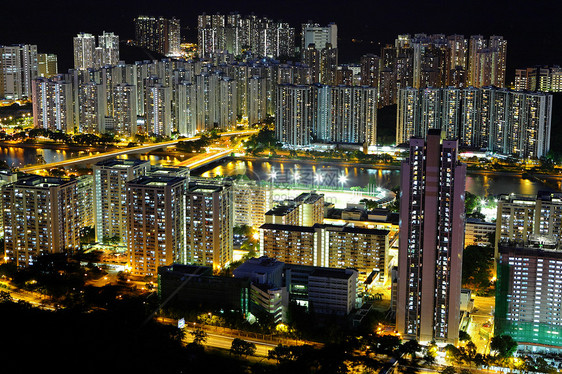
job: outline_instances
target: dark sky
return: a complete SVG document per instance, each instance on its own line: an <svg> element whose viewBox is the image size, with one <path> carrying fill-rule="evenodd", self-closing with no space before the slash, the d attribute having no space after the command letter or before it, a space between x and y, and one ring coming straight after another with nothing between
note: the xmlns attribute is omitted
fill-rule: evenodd
<svg viewBox="0 0 562 374"><path fill-rule="evenodd" d="M299 24L309 19L323 24L333 21L338 24L340 53L340 60L353 63L361 54L369 52L379 54L379 43L390 43L398 33L427 33L462 34L503 35L508 41L508 81L512 80L513 68L540 64L562 64L562 46L560 38L562 33L562 2L556 0L496 1L492 0L456 1L435 0L415 1L387 1L285 0L281 1L265 0L233 1L223 0L177 1L163 0L103 0L99 1L55 0L32 1L10 0L3 3L1 9L0 44L25 43L37 44L40 52L56 53L61 61L61 68L66 69L72 55L72 37L79 32L100 33L104 30L117 32L122 39L134 38L133 18L139 14L173 16L180 18L185 38L194 41L197 15L203 12L209 13L238 11L242 14L254 13L289 22L299 30ZM361 39L363 43L351 43L352 38Z"/></svg>

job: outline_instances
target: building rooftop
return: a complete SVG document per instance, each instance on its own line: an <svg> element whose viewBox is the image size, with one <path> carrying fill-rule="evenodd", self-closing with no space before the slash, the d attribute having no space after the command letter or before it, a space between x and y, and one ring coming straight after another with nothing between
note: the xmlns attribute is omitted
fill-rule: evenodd
<svg viewBox="0 0 562 374"><path fill-rule="evenodd" d="M165 273L177 275L204 276L212 275L212 268L205 266L174 264L169 266L162 266L157 269L159 274Z"/></svg>
<svg viewBox="0 0 562 374"><path fill-rule="evenodd" d="M123 168L127 168L137 166L144 164L148 164L151 162L135 159L110 159L108 160L104 160L97 163L96 162L96 166L104 167Z"/></svg>
<svg viewBox="0 0 562 374"><path fill-rule="evenodd" d="M313 191L314 192L306 193L302 193L296 197L294 199L295 202L299 202L307 204L312 204L318 201L323 198L324 198L324 194L318 194Z"/></svg>
<svg viewBox="0 0 562 374"><path fill-rule="evenodd" d="M545 257L553 258L558 259L562 259L562 250L555 250L536 248L525 246L505 246L500 243L499 250L499 254L506 254L511 253L516 256Z"/></svg>
<svg viewBox="0 0 562 374"><path fill-rule="evenodd" d="M351 278L356 271L352 269L347 269L329 268L319 267L314 269L310 275L312 277L332 278L341 279L347 279Z"/></svg>
<svg viewBox="0 0 562 374"><path fill-rule="evenodd" d="M234 276L240 276L243 274L253 273L256 274L265 274L273 272L283 268L284 267L284 263L273 258L270 258L266 256L261 256L263 257L249 259L233 271Z"/></svg>
<svg viewBox="0 0 562 374"><path fill-rule="evenodd" d="M185 167L165 167L160 166L156 167L152 167L150 171L146 175L153 176L188 176L189 174L189 168Z"/></svg>
<svg viewBox="0 0 562 374"><path fill-rule="evenodd" d="M296 209L298 207L295 205L287 205L281 204L283 205L278 205L274 207L264 214L267 214L265 215L283 216L288 214Z"/></svg>
<svg viewBox="0 0 562 374"><path fill-rule="evenodd" d="M51 187L60 186L75 182L75 180L58 178L52 177L47 177L31 175L17 181L13 183L14 186L19 187L47 188Z"/></svg>
<svg viewBox="0 0 562 374"><path fill-rule="evenodd" d="M333 225L320 224L316 224L312 227L317 228L321 228L325 229L329 231L334 231L348 233L364 234L375 235L388 235L390 231L387 230L375 229L356 227L347 225L343 226Z"/></svg>
<svg viewBox="0 0 562 374"><path fill-rule="evenodd" d="M310 232L312 233L316 231L314 227L306 226L287 225L279 224L274 224L266 223L261 226L260 225L260 229L271 230L289 231Z"/></svg>
<svg viewBox="0 0 562 374"><path fill-rule="evenodd" d="M126 183L129 185L141 185L155 187L170 186L176 184L180 182L184 182L186 179L185 177L165 176L142 176L130 181Z"/></svg>
<svg viewBox="0 0 562 374"><path fill-rule="evenodd" d="M475 224L485 225L496 226L496 223L488 222L478 218L472 218L468 217L470 218L466 218L466 223Z"/></svg>

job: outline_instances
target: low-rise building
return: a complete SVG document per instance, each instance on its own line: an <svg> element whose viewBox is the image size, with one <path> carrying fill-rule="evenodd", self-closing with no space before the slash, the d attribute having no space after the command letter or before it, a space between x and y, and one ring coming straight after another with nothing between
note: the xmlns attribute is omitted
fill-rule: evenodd
<svg viewBox="0 0 562 374"><path fill-rule="evenodd" d="M269 313L274 321L278 322L285 318L287 309L291 302L305 307L314 313L323 314L330 314L344 316L349 314L356 306L358 279L358 272L354 269L336 269L323 267L286 264L275 259L264 256L248 260L234 271L234 277L250 280L251 284L250 291L250 310L257 315Z"/></svg>
<svg viewBox="0 0 562 374"><path fill-rule="evenodd" d="M493 236L495 233L496 227L495 223L488 222L478 219L471 218L467 218L465 225L465 247L470 245L487 246L493 246Z"/></svg>
<svg viewBox="0 0 562 374"><path fill-rule="evenodd" d="M344 316L349 314L356 306L357 291L358 283L358 272L354 269L339 269L320 267L293 265L286 265L285 274L285 283L288 294L288 301L297 303L299 305L306 306L311 312L322 314L331 314Z"/></svg>
<svg viewBox="0 0 562 374"><path fill-rule="evenodd" d="M229 277L213 276L211 267L190 265L181 265L175 264L170 266L160 267L158 271L158 293L161 301L167 300L169 305L180 308L185 307L189 308L235 310L243 314L249 312L249 294L250 282L245 279Z"/></svg>
<svg viewBox="0 0 562 374"><path fill-rule="evenodd" d="M375 270L381 274L380 279L384 280L388 275L388 268L390 264L389 248L390 242L390 232L386 230L371 229L360 227L316 224L312 226L302 226L271 224L267 223L260 227L260 254L291 264L337 268L354 268L358 270L362 283Z"/></svg>

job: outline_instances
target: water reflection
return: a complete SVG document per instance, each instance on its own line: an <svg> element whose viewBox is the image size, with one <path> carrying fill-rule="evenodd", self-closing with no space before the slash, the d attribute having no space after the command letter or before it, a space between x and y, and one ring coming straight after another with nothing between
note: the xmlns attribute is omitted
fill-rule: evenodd
<svg viewBox="0 0 562 374"><path fill-rule="evenodd" d="M206 177L229 176L243 174L254 180L270 180L270 176L274 173L278 184L284 178L291 183L296 175L300 183L309 182L311 186L317 184L319 179L326 183L337 183L337 179L343 174L346 180L346 186L355 186L366 187L369 183L386 188L393 188L400 184L400 170L381 169L301 163L290 161L247 161L237 160L224 162L223 164L206 169L195 170L192 174ZM502 193L535 194L540 190L553 191L555 187L562 188L562 181L556 180L550 186L537 181L523 179L518 176L502 175L486 175L468 174L466 182L466 188L469 192L481 196L497 195ZM100 153L89 151L74 151L9 147L0 147L0 159L5 161L11 167L21 167L38 163L43 159L46 164L87 155L94 155ZM182 162L185 157L148 155L124 155L119 158L149 160L153 165L162 163L172 165Z"/></svg>
<svg viewBox="0 0 562 374"><path fill-rule="evenodd" d="M310 181L311 188L315 183L315 176L321 174L323 181L329 180L325 175L334 175L333 182L342 174L346 176L346 186L367 187L369 183L389 189L398 186L400 182L400 171L395 169L380 169L357 167L325 165L319 165L286 161L281 162L264 160L249 162L236 160L234 169L232 161L205 170L195 171L191 174L207 177L213 177L219 175L230 176L243 174L254 180L270 180L272 174L275 174L276 183L293 183L296 175L299 183ZM522 179L518 176L500 175L484 175L468 174L466 182L466 190L474 194L485 197L493 195L512 193L533 195L541 190L554 191L553 187L535 181ZM559 188L562 182L555 181Z"/></svg>

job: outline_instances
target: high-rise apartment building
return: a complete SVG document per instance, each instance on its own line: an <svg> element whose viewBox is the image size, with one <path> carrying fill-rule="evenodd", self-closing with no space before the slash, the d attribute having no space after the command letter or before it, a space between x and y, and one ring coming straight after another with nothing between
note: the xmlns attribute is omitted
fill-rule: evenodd
<svg viewBox="0 0 562 374"><path fill-rule="evenodd" d="M279 85L277 99L276 130L276 136L282 143L297 147L310 145L314 137L319 142L336 143L349 143L374 145L376 141L377 107L377 87L355 86L351 87L343 86L335 86L331 87L318 85L310 86Z"/></svg>
<svg viewBox="0 0 562 374"><path fill-rule="evenodd" d="M180 54L180 42L181 38L180 29L180 20L175 18L167 19L162 17L142 16L138 16L135 20L135 38L137 45L156 52L166 55L176 56Z"/></svg>
<svg viewBox="0 0 562 374"><path fill-rule="evenodd" d="M180 261L211 267L216 270L223 268L232 261L233 227L234 219L233 215L232 190L231 186L209 182L190 182L186 195L186 237L187 241L186 258Z"/></svg>
<svg viewBox="0 0 562 374"><path fill-rule="evenodd" d="M379 82L380 57L376 55L372 54L368 54L361 57L361 71L361 85L373 87L379 87Z"/></svg>
<svg viewBox="0 0 562 374"><path fill-rule="evenodd" d="M447 137L458 138L461 144L503 154L524 158L537 159L547 154L550 146L550 137L552 105L552 96L541 92L521 92L487 87L479 89L471 87L463 89L451 87L442 89L428 88L421 90L406 88L399 91L397 122L397 144L405 143L410 136L424 136L430 128L438 128L444 130Z"/></svg>
<svg viewBox="0 0 562 374"><path fill-rule="evenodd" d="M94 179L93 175L84 175L77 178L76 177L77 187L78 215L79 219L79 228L91 227L92 229L95 225L94 214Z"/></svg>
<svg viewBox="0 0 562 374"><path fill-rule="evenodd" d="M325 48L327 44L330 44L332 48L337 48L338 45L337 40L337 26L335 23L331 23L324 27L316 23L309 22L301 25L301 51L304 51L310 44L314 44L319 51Z"/></svg>
<svg viewBox="0 0 562 374"><path fill-rule="evenodd" d="M562 314L560 306L562 302L562 253L557 241L537 234L524 242L515 243L501 243L498 252L495 313L495 329L494 334L497 336L506 334L512 337L518 344L517 350L535 352L559 352L562 347L562 329L560 325Z"/></svg>
<svg viewBox="0 0 562 374"><path fill-rule="evenodd" d="M111 32L107 32L103 31L102 35L98 35L98 47L100 50L101 56L98 56L96 60L96 64L98 67L111 66L117 65L119 61L119 37Z"/></svg>
<svg viewBox="0 0 562 374"><path fill-rule="evenodd" d="M488 40L480 35L471 36L469 40L465 39L463 35L453 35L447 36L440 34L429 35L423 34L417 34L413 36L405 34L397 36L394 45L385 45L381 51L381 72L380 76L382 89L380 93L381 106L390 105L396 103L398 90L410 87L421 89L430 87L435 88L453 87L460 88L473 86L477 87L494 86L500 88L505 87L505 73L507 42L500 36L491 36Z"/></svg>
<svg viewBox="0 0 562 374"><path fill-rule="evenodd" d="M77 70L85 70L89 68L93 68L96 66L95 59L95 53L96 43L95 36L91 34L87 33L80 33L73 39L74 45L74 68Z"/></svg>
<svg viewBox="0 0 562 374"><path fill-rule="evenodd" d="M145 124L145 133L170 137L171 133L172 117L171 98L171 88L160 83L154 83L149 85L145 89L145 100L144 104Z"/></svg>
<svg viewBox="0 0 562 374"><path fill-rule="evenodd" d="M338 49L331 44L326 44L326 46L320 50L320 83L327 85L336 85L337 83L338 54Z"/></svg>
<svg viewBox="0 0 562 374"><path fill-rule="evenodd" d="M318 50L314 44L310 44L303 48L302 55L302 62L311 68L314 83L320 83L320 50Z"/></svg>
<svg viewBox="0 0 562 374"><path fill-rule="evenodd" d="M121 83L113 86L112 99L112 115L114 122L114 130L116 134L132 137L137 133L137 117L138 113L137 108L137 95L136 86L126 83Z"/></svg>
<svg viewBox="0 0 562 374"><path fill-rule="evenodd" d="M314 110L311 104L313 100L313 88L309 86L280 85L278 88L277 99L276 122L275 130L277 139L283 143L290 144L294 146L305 146L311 144Z"/></svg>
<svg viewBox="0 0 562 374"><path fill-rule="evenodd" d="M186 256L186 233L185 200L188 180L184 177L150 176L142 176L126 183L127 195L127 245L132 274L139 276L157 276L159 266L168 266L174 263L182 263Z"/></svg>
<svg viewBox="0 0 562 374"><path fill-rule="evenodd" d="M536 196L501 195L498 200L496 226L496 238L495 242L496 252L496 258L498 258L498 247L501 242L510 242L521 243L528 242L532 236L552 237L556 241L562 240L562 195L557 193L541 192Z"/></svg>
<svg viewBox="0 0 562 374"><path fill-rule="evenodd" d="M38 63L37 61L38 71L38 77L50 78L58 74L58 69L57 56L54 54L44 54L40 53L37 55Z"/></svg>
<svg viewBox="0 0 562 374"><path fill-rule="evenodd" d="M233 182L232 190L234 210L234 226L239 226L246 225L252 227L258 227L265 223L265 214L272 208L273 202L273 192L271 188L267 186L261 185L254 181L244 180L238 180Z"/></svg>
<svg viewBox="0 0 562 374"><path fill-rule="evenodd" d="M554 66L539 66L523 69L516 69L515 78L515 89L518 90L539 91L546 92L562 92L562 68L556 65Z"/></svg>
<svg viewBox="0 0 562 374"><path fill-rule="evenodd" d="M32 94L32 83L38 74L38 57L36 45L20 45L4 46L0 45L0 98L13 99L15 100L25 98L31 99Z"/></svg>
<svg viewBox="0 0 562 374"><path fill-rule="evenodd" d="M505 75L507 47L507 41L501 36L491 36L488 41L480 35L474 35L470 37L469 45L468 74L468 86L480 87L493 86L500 88L505 87Z"/></svg>
<svg viewBox="0 0 562 374"><path fill-rule="evenodd" d="M32 265L40 255L52 253L70 252L78 250L80 246L79 233L80 218L78 212L77 185L75 180L65 180L57 178L34 176L30 176L8 185L2 189L2 195L4 230L4 245L6 258L20 267L26 267Z"/></svg>
<svg viewBox="0 0 562 374"><path fill-rule="evenodd" d="M127 195L126 182L144 175L150 168L150 161L112 159L99 162L93 166L94 182L94 206L96 233L96 241L101 242L111 240L123 244L127 244Z"/></svg>
<svg viewBox="0 0 562 374"><path fill-rule="evenodd" d="M78 128L81 133L97 134L101 134L105 132L104 122L107 105L105 91L102 85L91 82L89 83L81 84L79 87L78 99L79 105L79 124Z"/></svg>
<svg viewBox="0 0 562 374"><path fill-rule="evenodd" d="M457 162L458 144L457 140L442 140L441 130L431 129L427 135L427 140L420 138L411 138L409 158L402 163L401 174L400 233L396 327L402 336L424 342L434 341L454 343L458 340L460 308L462 257L464 234L464 199L466 166Z"/></svg>
<svg viewBox="0 0 562 374"><path fill-rule="evenodd" d="M62 80L55 80L43 78L38 78L33 81L33 98L32 102L34 127L46 129L53 131L74 132L74 111L72 83Z"/></svg>
<svg viewBox="0 0 562 374"><path fill-rule="evenodd" d="M238 14L219 14L211 15L203 14L198 16L198 50L200 57L209 58L216 54L227 52L234 55L240 55L247 52L251 53L256 57L271 57L276 58L281 56L288 57L294 56L295 50L295 30L286 23L274 21L265 17L249 16L242 16Z"/></svg>

